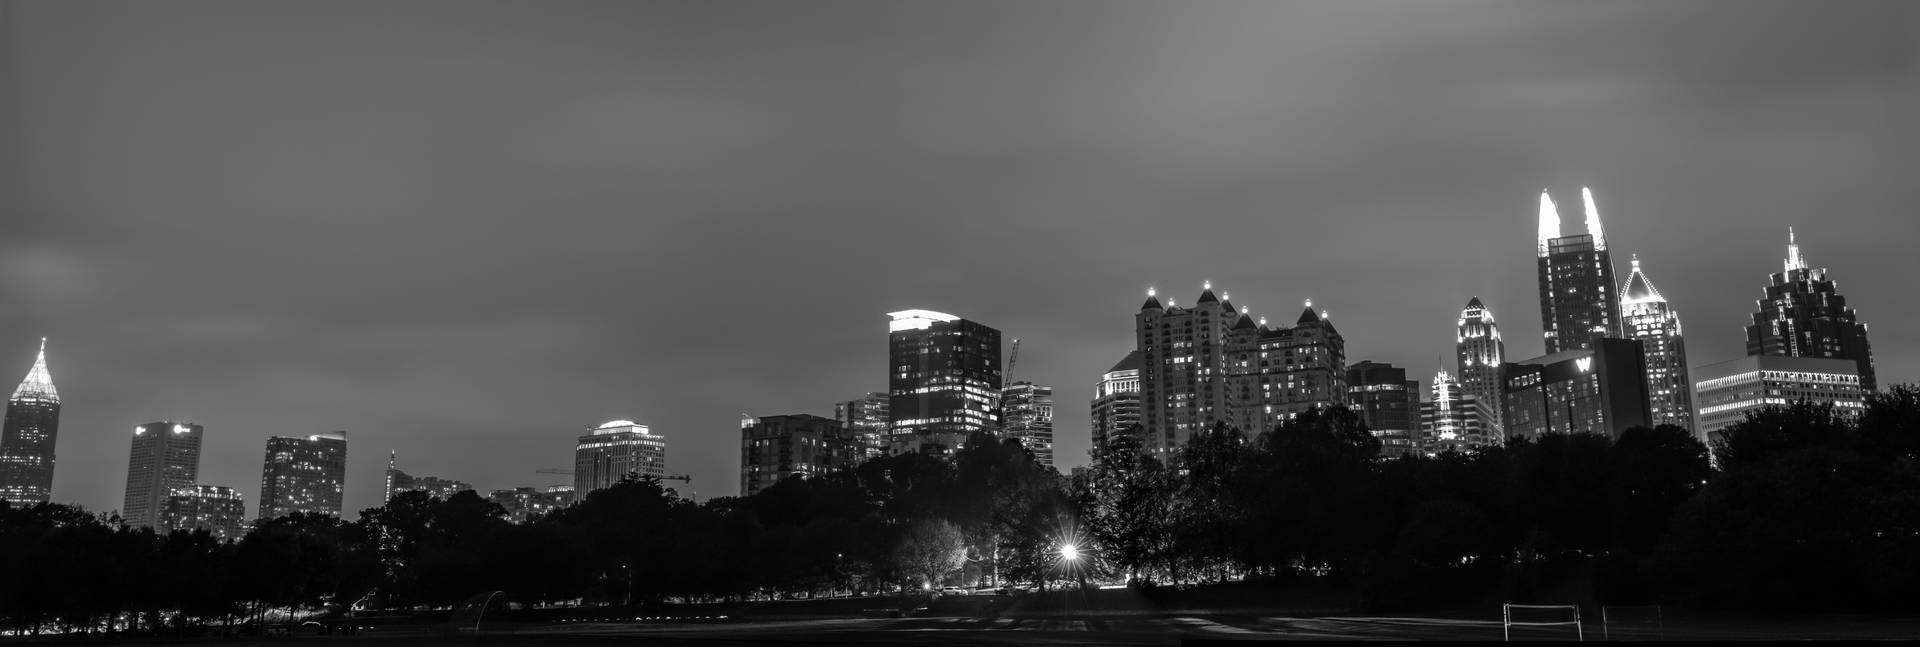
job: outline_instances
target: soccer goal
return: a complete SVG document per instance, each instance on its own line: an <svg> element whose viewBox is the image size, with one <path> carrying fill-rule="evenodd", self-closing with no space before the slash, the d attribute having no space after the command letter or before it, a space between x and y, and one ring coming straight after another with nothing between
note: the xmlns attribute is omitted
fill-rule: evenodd
<svg viewBox="0 0 1920 647"><path fill-rule="evenodd" d="M1617 632L1624 638L1650 638L1656 640L1664 640L1664 621L1662 608L1658 605L1620 605L1602 607L1603 637L1610 641Z"/></svg>
<svg viewBox="0 0 1920 647"><path fill-rule="evenodd" d="M1569 626L1575 627L1578 640L1585 641L1579 605L1545 605L1503 604L1503 638L1511 642L1511 630L1515 627L1540 627Z"/></svg>

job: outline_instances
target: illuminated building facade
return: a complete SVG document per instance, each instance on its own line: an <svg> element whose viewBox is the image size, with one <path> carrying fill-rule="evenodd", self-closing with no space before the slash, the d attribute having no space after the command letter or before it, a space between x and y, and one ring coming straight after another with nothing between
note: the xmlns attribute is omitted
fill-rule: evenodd
<svg viewBox="0 0 1920 647"><path fill-rule="evenodd" d="M543 490L532 487L521 487L510 489L494 490L487 499L503 508L506 514L506 519L516 524L525 523L539 516L549 514L572 504L574 491L572 486L553 486Z"/></svg>
<svg viewBox="0 0 1920 647"><path fill-rule="evenodd" d="M34 364L8 401L0 428L0 499L20 504L47 502L50 496L55 465L55 450L60 410L60 400L47 368L44 337Z"/></svg>
<svg viewBox="0 0 1920 647"><path fill-rule="evenodd" d="M1294 326L1270 328L1242 313L1228 336L1228 372L1232 415L1230 422L1251 436L1270 430L1279 424L1311 409L1347 404L1348 391L1344 340L1325 311L1315 313L1309 300Z"/></svg>
<svg viewBox="0 0 1920 647"><path fill-rule="evenodd" d="M1503 403L1507 437L1535 438L1548 433L1594 433L1616 438L1628 428L1651 425L1645 382L1644 356L1640 341L1602 337L1591 341L1592 349L1570 350L1503 365Z"/></svg>
<svg viewBox="0 0 1920 647"><path fill-rule="evenodd" d="M666 444L664 436L651 433L648 427L629 420L613 420L591 429L589 434L578 437L576 447L574 489L578 498L583 499L591 492L613 486L629 474L651 476L658 478L666 476L665 466Z"/></svg>
<svg viewBox="0 0 1920 647"><path fill-rule="evenodd" d="M1803 257L1790 229L1788 251L1783 272L1770 275L1771 280L1747 330L1747 355L1847 359L1855 362L1862 387L1870 393L1878 389L1866 324L1859 322L1855 310L1848 306L1825 268L1811 268Z"/></svg>
<svg viewBox="0 0 1920 647"><path fill-rule="evenodd" d="M859 399L835 404L835 417L858 441L863 451L863 460L886 455L888 445L889 395L881 392L872 392Z"/></svg>
<svg viewBox="0 0 1920 647"><path fill-rule="evenodd" d="M1404 369L1385 363L1362 361L1347 367L1348 402L1380 443L1382 456L1402 456L1419 452L1419 383L1408 379Z"/></svg>
<svg viewBox="0 0 1920 647"><path fill-rule="evenodd" d="M1653 425L1670 424L1694 433L1692 391L1680 318L1643 273L1637 255L1633 258L1629 277L1621 290L1621 320L1624 337L1640 341L1643 348L1650 410Z"/></svg>
<svg viewBox="0 0 1920 647"><path fill-rule="evenodd" d="M999 415L1002 378L1000 330L948 314L924 310L908 310L889 313L889 428L892 453L918 452L946 455L960 448L972 433L1000 429Z"/></svg>
<svg viewBox="0 0 1920 647"><path fill-rule="evenodd" d="M865 454L855 435L847 430L839 420L804 414L792 414L742 420L741 496L753 495L790 476L812 477L858 463Z"/></svg>
<svg viewBox="0 0 1920 647"><path fill-rule="evenodd" d="M1707 442L1720 430L1745 419L1747 414L1769 406L1785 406L1801 401L1831 405L1842 415L1857 416L1864 412L1867 393L1856 361L1851 359L1775 356L1750 356L1700 367L1695 370L1699 410L1699 439Z"/></svg>
<svg viewBox="0 0 1920 647"><path fill-rule="evenodd" d="M1024 381L1018 381L1002 390L1003 436L1019 439L1024 446L1033 453L1037 461L1044 465L1053 466L1054 431L1053 426L1054 407L1053 391L1051 387L1037 385Z"/></svg>
<svg viewBox="0 0 1920 647"><path fill-rule="evenodd" d="M337 516L341 515L343 490L346 472L347 437L344 430L301 437L276 436L268 439L264 466L258 518L264 521L299 512Z"/></svg>
<svg viewBox="0 0 1920 647"><path fill-rule="evenodd" d="M1143 355L1136 349L1128 354L1105 373L1095 388L1096 397L1091 402L1092 448L1096 450L1105 446L1109 439L1125 433L1141 422L1140 369Z"/></svg>
<svg viewBox="0 0 1920 647"><path fill-rule="evenodd" d="M162 531L192 531L205 529L218 541L237 541L243 536L245 523L245 505L242 495L228 486L195 485L174 490L164 500L156 527Z"/></svg>
<svg viewBox="0 0 1920 647"><path fill-rule="evenodd" d="M1499 444L1505 441L1493 429L1490 423L1493 417L1489 403L1467 389L1466 385L1442 370L1433 378L1430 400L1421 403L1419 452L1432 456L1450 451L1463 452L1479 447Z"/></svg>
<svg viewBox="0 0 1920 647"><path fill-rule="evenodd" d="M1594 339L1620 336L1617 318L1620 310L1613 265L1591 192L1583 187L1588 234L1560 236L1560 222L1556 206L1545 192L1541 194L1539 232L1537 248L1539 293L1546 351L1549 355L1570 350L1594 348Z"/></svg>
<svg viewBox="0 0 1920 647"><path fill-rule="evenodd" d="M1506 360L1504 345L1499 328L1491 311L1475 296L1468 302L1457 320L1456 369L1459 387L1485 405L1490 414L1486 433L1492 438L1503 439L1502 422L1497 404L1500 400L1500 366Z"/></svg>
<svg viewBox="0 0 1920 647"><path fill-rule="evenodd" d="M413 476L397 468L397 455L390 451L390 459L386 474L386 481L384 501L391 501L393 497L403 492L417 490L426 492L432 497L446 499L462 491L475 490L470 483L433 476Z"/></svg>
<svg viewBox="0 0 1920 647"><path fill-rule="evenodd" d="M162 516L168 497L178 490L194 488L196 482L204 429L199 424L163 421L135 426L131 441L130 459L121 514L124 521L130 527L152 527L166 531Z"/></svg>

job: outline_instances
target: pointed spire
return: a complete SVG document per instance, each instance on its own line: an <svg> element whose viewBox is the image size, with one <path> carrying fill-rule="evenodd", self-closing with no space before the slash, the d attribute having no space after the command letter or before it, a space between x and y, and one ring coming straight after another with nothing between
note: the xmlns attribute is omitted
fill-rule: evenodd
<svg viewBox="0 0 1920 647"><path fill-rule="evenodd" d="M1789 226L1789 234L1788 255L1785 261L1785 270L1788 272L1798 269L1805 269L1807 264L1798 247L1793 228Z"/></svg>
<svg viewBox="0 0 1920 647"><path fill-rule="evenodd" d="M1602 251L1607 249L1604 234L1592 194L1588 188L1583 187L1582 192L1585 210L1586 227L1592 238L1595 250Z"/></svg>
<svg viewBox="0 0 1920 647"><path fill-rule="evenodd" d="M1631 271L1620 292L1623 305L1627 305L1651 302L1665 302L1664 298L1652 284L1642 271L1636 253L1631 260Z"/></svg>
<svg viewBox="0 0 1920 647"><path fill-rule="evenodd" d="M1156 296L1156 290L1150 286L1147 291L1147 298L1142 306L1141 310L1162 310L1163 308Z"/></svg>
<svg viewBox="0 0 1920 647"><path fill-rule="evenodd" d="M48 401L58 405L59 398L47 367L45 351L46 339L42 338L38 355L34 364L14 394L11 400L32 399Z"/></svg>
<svg viewBox="0 0 1920 647"><path fill-rule="evenodd" d="M1555 205L1547 191L1543 189L1540 199L1539 224L1539 231L1537 247L1537 254L1541 257L1547 256L1549 251L1549 241L1560 236L1560 219Z"/></svg>

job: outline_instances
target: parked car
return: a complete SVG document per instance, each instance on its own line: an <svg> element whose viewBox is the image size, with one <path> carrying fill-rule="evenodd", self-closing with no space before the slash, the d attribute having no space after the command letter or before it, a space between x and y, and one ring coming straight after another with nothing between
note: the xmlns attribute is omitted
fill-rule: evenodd
<svg viewBox="0 0 1920 647"><path fill-rule="evenodd" d="M943 596L949 595L960 596L964 596L968 595L968 590L964 588L955 586L949 586L938 589L938 593Z"/></svg>

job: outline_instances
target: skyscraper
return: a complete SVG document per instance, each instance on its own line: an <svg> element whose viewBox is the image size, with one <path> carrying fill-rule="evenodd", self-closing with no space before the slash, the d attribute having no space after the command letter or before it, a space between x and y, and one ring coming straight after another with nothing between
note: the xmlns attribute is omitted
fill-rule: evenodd
<svg viewBox="0 0 1920 647"><path fill-rule="evenodd" d="M1617 318L1620 311L1613 266L1591 192L1583 187L1587 234L1561 237L1558 209L1544 190L1540 199L1539 235L1537 247L1539 292L1546 351L1549 355L1569 350L1593 348L1593 339L1620 336Z"/></svg>
<svg viewBox="0 0 1920 647"><path fill-rule="evenodd" d="M924 310L909 310L890 313L889 426L892 451L948 454L962 446L971 433L998 430L1002 380L1000 331L953 315Z"/></svg>
<svg viewBox="0 0 1920 647"><path fill-rule="evenodd" d="M666 443L664 436L651 433L648 427L629 420L613 420L591 429L589 434L578 437L575 460L575 493L581 501L591 492L613 486L629 474L652 476L658 478L666 476L665 465Z"/></svg>
<svg viewBox="0 0 1920 647"><path fill-rule="evenodd" d="M386 486L383 501L391 501L393 497L403 492L417 490L426 492L433 497L445 499L464 491L474 490L472 485L465 482L428 475L414 476L397 468L397 453L390 452L389 466L386 472Z"/></svg>
<svg viewBox="0 0 1920 647"><path fill-rule="evenodd" d="M1812 269L1803 257L1790 228L1788 249L1783 272L1770 275L1771 280L1747 330L1747 354L1752 355L1848 359L1856 363L1862 387L1869 393L1878 390L1866 324L1859 322L1855 310L1848 306L1824 268Z"/></svg>
<svg viewBox="0 0 1920 647"><path fill-rule="evenodd" d="M1605 338L1591 340L1592 349L1576 349L1504 364L1502 404L1508 437L1534 438L1547 433L1594 433L1616 438L1628 428L1650 424L1642 344L1636 340Z"/></svg>
<svg viewBox="0 0 1920 647"><path fill-rule="evenodd" d="M300 512L340 516L346 468L347 438L344 430L301 437L272 436L267 442L259 507L259 519L265 521Z"/></svg>
<svg viewBox="0 0 1920 647"><path fill-rule="evenodd" d="M205 528L216 539L221 541L238 540L242 537L245 520L244 501L241 494L227 486L195 485L174 490L165 498L155 527L162 531L192 531Z"/></svg>
<svg viewBox="0 0 1920 647"><path fill-rule="evenodd" d="M835 418L840 421L845 429L852 433L859 443L863 452L862 460L885 455L887 451L888 439L889 396L882 392L871 392L859 399L835 404Z"/></svg>
<svg viewBox="0 0 1920 647"><path fill-rule="evenodd" d="M1505 362L1505 349L1499 328L1490 310L1475 295L1468 303L1457 320L1456 350L1458 386L1486 406L1490 416L1485 433L1492 438L1504 439L1502 422L1497 404L1500 400L1500 365Z"/></svg>
<svg viewBox="0 0 1920 647"><path fill-rule="evenodd" d="M1679 316L1642 272L1639 261L1635 254L1629 277L1621 290L1621 322L1625 338L1638 340L1642 343L1652 425L1671 424L1693 433L1692 383L1688 376L1686 353Z"/></svg>
<svg viewBox="0 0 1920 647"><path fill-rule="evenodd" d="M1380 443L1382 456L1402 456L1420 451L1417 433L1420 428L1418 382L1406 379L1406 370L1389 364L1370 361L1357 362L1347 368L1348 401Z"/></svg>
<svg viewBox="0 0 1920 647"><path fill-rule="evenodd" d="M837 420L807 414L791 414L742 420L741 496L752 495L790 476L815 476L858 463L863 453L855 437Z"/></svg>
<svg viewBox="0 0 1920 647"><path fill-rule="evenodd" d="M3 424L0 428L0 499L20 503L36 503L49 501L55 465L55 453L60 407L60 400L47 368L44 337L35 363L8 401Z"/></svg>
<svg viewBox="0 0 1920 647"><path fill-rule="evenodd" d="M1442 369L1434 377L1431 388L1431 399L1420 404L1421 431L1419 444L1421 453L1435 455L1449 451L1465 452L1473 448L1497 444L1504 440L1493 434L1488 422L1492 419L1491 408L1488 403L1467 390L1464 385Z"/></svg>
<svg viewBox="0 0 1920 647"><path fill-rule="evenodd" d="M1137 350L1130 352L1104 374L1095 388L1096 397L1091 402L1092 448L1096 451L1117 435L1124 433L1141 422L1140 403L1140 371L1142 360L1141 352Z"/></svg>
<svg viewBox="0 0 1920 647"><path fill-rule="evenodd" d="M123 521L130 527L154 527L166 531L162 516L167 498L177 490L192 488L196 483L204 430L199 424L163 421L136 426L132 438L124 501L121 512Z"/></svg>
<svg viewBox="0 0 1920 647"><path fill-rule="evenodd" d="M1052 388L1025 381L1018 381L1002 390L1002 410L1004 418L1003 436L1020 440L1024 447L1031 451L1039 463L1049 466L1053 465L1053 451L1054 441L1053 426L1054 404Z"/></svg>

